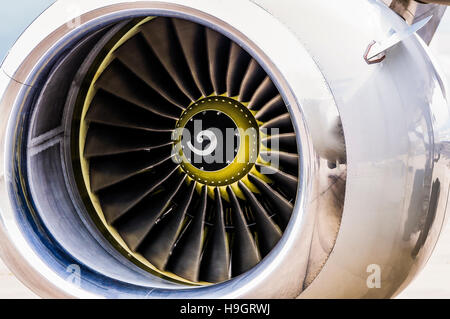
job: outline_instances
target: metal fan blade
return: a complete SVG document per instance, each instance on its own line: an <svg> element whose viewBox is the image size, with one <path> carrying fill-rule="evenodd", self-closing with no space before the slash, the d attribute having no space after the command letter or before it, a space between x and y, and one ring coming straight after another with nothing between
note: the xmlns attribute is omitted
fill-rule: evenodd
<svg viewBox="0 0 450 319"><path fill-rule="evenodd" d="M232 273L234 277L247 271L256 265L261 259L261 257L252 235L248 228L247 223L242 210L234 192L231 187L227 187L227 191L232 208L232 212L234 228L234 236L232 248Z"/></svg>
<svg viewBox="0 0 450 319"><path fill-rule="evenodd" d="M190 224L175 248L169 260L170 270L182 277L195 282L198 281L200 269L200 261L202 250L204 231L204 224L206 212L208 195L206 186L202 187L201 199L196 212Z"/></svg>
<svg viewBox="0 0 450 319"><path fill-rule="evenodd" d="M297 194L298 181L297 177L290 175L272 167L263 165L256 163L256 167L258 171L267 176L276 183L277 187L278 187L287 193L287 194L291 199L295 199Z"/></svg>
<svg viewBox="0 0 450 319"><path fill-rule="evenodd" d="M270 204L273 208L275 213L279 215L281 229L284 230L289 222L292 214L293 209L293 205L285 198L280 194L273 189L266 183L254 175L250 174L248 177L251 183L260 191L263 196Z"/></svg>
<svg viewBox="0 0 450 319"><path fill-rule="evenodd" d="M265 161L270 162L271 159L276 158L278 159L280 166L282 171L287 172L293 174L297 174L298 172L299 158L298 154L294 154L280 151L262 151L260 154L262 159Z"/></svg>
<svg viewBox="0 0 450 319"><path fill-rule="evenodd" d="M230 97L238 96L240 92L240 88L248 67L251 60L251 56L244 50L240 46L233 42L231 45L230 54L230 58L227 77L227 92Z"/></svg>
<svg viewBox="0 0 450 319"><path fill-rule="evenodd" d="M181 90L193 101L197 100L202 95L196 86L184 56L175 31L172 21L168 18L159 18L151 21L140 27L147 42L173 79Z"/></svg>
<svg viewBox="0 0 450 319"><path fill-rule="evenodd" d="M132 178L120 184L111 187L99 193L99 197L105 217L109 220L115 220L122 216L129 211L170 177L179 168L173 164L171 168L169 167L161 169L159 174L155 176L155 172L151 171Z"/></svg>
<svg viewBox="0 0 450 319"><path fill-rule="evenodd" d="M281 237L282 233L280 229L272 220L268 213L260 203L253 193L249 190L245 184L239 181L239 187L243 193L250 205L253 213L255 217L256 225L258 236L258 244L262 256L266 256L273 248L277 244Z"/></svg>
<svg viewBox="0 0 450 319"><path fill-rule="evenodd" d="M286 106L281 96L277 95L263 106L257 113L255 117L257 120L261 121L266 122L272 119L285 113L286 111Z"/></svg>
<svg viewBox="0 0 450 319"><path fill-rule="evenodd" d="M228 39L217 32L207 28L206 32L207 38L208 52L210 67L210 74L215 93L218 95L225 93L227 90L226 80L226 76L228 68L230 47L230 42Z"/></svg>
<svg viewBox="0 0 450 319"><path fill-rule="evenodd" d="M242 82L240 90L239 99L242 102L249 102L255 93L258 88L264 80L266 78L266 74L256 60L252 59L248 67L248 69Z"/></svg>
<svg viewBox="0 0 450 319"><path fill-rule="evenodd" d="M224 219L224 210L222 202L222 197L218 188L216 188L214 193L215 197L215 213L213 221L214 225L212 229L212 232L207 243L206 249L202 258L201 271L201 280L207 282L222 282L228 280L230 277L230 257L229 246L226 233Z"/></svg>
<svg viewBox="0 0 450 319"><path fill-rule="evenodd" d="M172 144L171 137L172 133L157 133L131 129L127 129L114 127L92 123L87 134L84 152L84 156L88 159L105 156L121 154L146 150L148 151L164 147Z"/></svg>
<svg viewBox="0 0 450 319"><path fill-rule="evenodd" d="M128 68L161 96L173 104L183 107L189 105L190 101L189 97L179 90L176 84L167 72L152 50L151 50L140 32L138 33L115 51L115 56Z"/></svg>
<svg viewBox="0 0 450 319"><path fill-rule="evenodd" d="M284 133L286 134L275 135L269 136L265 138L262 139L261 142L264 146L270 149L273 145L275 142L280 150L295 153L297 153L297 141L296 134L294 133Z"/></svg>
<svg viewBox="0 0 450 319"><path fill-rule="evenodd" d="M270 78L270 77L267 76L262 83L258 88L252 98L249 104L249 108L253 110L257 110L261 109L264 105L270 101L279 94L277 89Z"/></svg>
<svg viewBox="0 0 450 319"><path fill-rule="evenodd" d="M118 100L113 96L103 91L97 93L86 116L86 120L92 122L114 126L128 128L157 132L172 132L176 122L170 119L159 117L157 121L155 121L155 115L137 106Z"/></svg>
<svg viewBox="0 0 450 319"><path fill-rule="evenodd" d="M184 192L184 196L176 205L173 210L168 213L162 220L155 225L151 231L150 236L151 240L148 240L143 246L141 250L142 255L149 260L152 264L161 269L165 269L171 252L182 227L182 224L194 194L196 183L192 182L188 189Z"/></svg>
<svg viewBox="0 0 450 319"><path fill-rule="evenodd" d="M154 152L137 152L112 156L95 158L91 159L90 166L91 189L96 192L121 182L136 175L144 173L172 159L173 155L171 154L172 146L166 146L166 147Z"/></svg>
<svg viewBox="0 0 450 319"><path fill-rule="evenodd" d="M292 125L291 118L289 113L285 113L285 114L279 116L271 120L263 125L262 128L265 129L269 130L269 133L271 133L270 130L275 129L279 131L276 133L287 133L294 132L294 129Z"/></svg>
<svg viewBox="0 0 450 319"><path fill-rule="evenodd" d="M205 97L211 95L214 91L209 74L209 70L207 46L206 39L205 28L199 25L189 21L180 19L172 19L173 23L175 27L183 52L197 86Z"/></svg>
<svg viewBox="0 0 450 319"><path fill-rule="evenodd" d="M176 177L176 181L172 183L168 183L168 189L164 192L156 194L152 197L150 197L133 210L125 221L121 220L117 220L115 224L120 234L129 247L134 251L138 250L138 249L154 226L159 217L169 208L172 200L179 190L184 182L185 176Z"/></svg>
<svg viewBox="0 0 450 319"><path fill-rule="evenodd" d="M122 63L117 59L115 59L102 74L96 83L96 88L101 89L130 103L134 104L161 116L177 120L185 108L171 103L162 97L131 71Z"/></svg>

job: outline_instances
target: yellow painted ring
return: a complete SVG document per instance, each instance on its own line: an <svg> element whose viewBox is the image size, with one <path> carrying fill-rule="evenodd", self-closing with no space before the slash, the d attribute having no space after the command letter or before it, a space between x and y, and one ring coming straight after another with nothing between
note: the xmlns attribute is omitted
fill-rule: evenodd
<svg viewBox="0 0 450 319"><path fill-rule="evenodd" d="M214 187L230 185L240 180L248 174L254 166L259 156L260 143L259 138L260 137L258 124L252 113L242 104L231 98L219 96L202 99L192 104L188 108L182 115L177 124L177 132L175 138L175 152L182 168L190 177L198 183ZM194 166L188 159L183 151L181 144L181 134L187 123L196 115L205 111L215 111L223 113L232 119L239 131L240 142L238 151L234 161L224 168L218 171L208 171L202 170Z"/></svg>

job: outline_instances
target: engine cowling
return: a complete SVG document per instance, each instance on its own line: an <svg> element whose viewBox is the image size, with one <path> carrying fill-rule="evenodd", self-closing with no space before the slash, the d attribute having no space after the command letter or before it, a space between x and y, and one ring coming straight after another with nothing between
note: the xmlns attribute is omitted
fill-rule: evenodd
<svg viewBox="0 0 450 319"><path fill-rule="evenodd" d="M448 165L449 113L444 82L423 41L415 33L384 53L384 61L368 65L363 56L369 44L408 27L404 21L380 2L349 0L334 4L328 2L218 1L105 1L73 2L82 10L69 20L60 14L68 2L56 2L23 33L2 66L1 91L2 193L6 200L1 203L3 259L21 280L42 297L231 298L385 298L394 296L410 282L430 257L444 222L448 193ZM208 157L222 154L222 161L208 161Z"/></svg>

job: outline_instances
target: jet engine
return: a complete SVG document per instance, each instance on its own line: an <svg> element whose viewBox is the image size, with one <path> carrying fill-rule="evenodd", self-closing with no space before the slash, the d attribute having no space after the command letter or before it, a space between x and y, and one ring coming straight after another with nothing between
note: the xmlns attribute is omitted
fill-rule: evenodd
<svg viewBox="0 0 450 319"><path fill-rule="evenodd" d="M0 238L2 258L19 279L41 297L102 298L390 298L402 291L425 265L432 252L444 223L449 190L450 121L445 82L423 39L417 33L428 21L408 23L381 1L164 0L158 1L94 0L86 1L58 1L41 14L19 38L3 63L0 75L1 217ZM67 5L78 9L68 14Z"/></svg>

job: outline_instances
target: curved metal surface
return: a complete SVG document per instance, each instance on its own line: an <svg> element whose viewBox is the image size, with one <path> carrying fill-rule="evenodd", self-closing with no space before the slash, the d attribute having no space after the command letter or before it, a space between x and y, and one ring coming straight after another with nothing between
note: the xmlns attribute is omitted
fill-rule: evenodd
<svg viewBox="0 0 450 319"><path fill-rule="evenodd" d="M346 0L338 3L322 0L312 2L259 0L243 1L182 0L129 2L96 0L80 4L75 1L58 2L41 16L21 37L5 62L3 70L15 79L0 78L0 88L5 90L0 104L7 118L17 119L23 104L40 82L36 82L53 55L57 56L66 45L79 39L97 28L124 18L149 15L166 15L186 18L219 30L241 45L254 56L271 76L288 104L295 124L302 156L300 187L293 218L280 243L267 258L250 272L223 284L192 289L181 286L173 289L153 289L150 284L125 286L110 278L103 279L113 288L109 292L96 284L97 277L88 272L82 279L82 290L64 280L67 262L50 250L46 255L35 250L42 245L44 239L36 237L29 218L24 221L22 207L14 206L17 198L1 203L0 239L8 242L3 249L4 259L27 285L42 296L103 297L117 296L190 298L203 297L263 297L267 298L312 297L381 298L393 296L411 280L429 258L442 226L448 197L449 134L450 120L443 81L423 43L416 35L389 49L383 62L368 66L363 59L364 50L371 41L385 38L392 28L401 32L407 24L379 1ZM15 146L10 143L16 121L11 121L6 131L7 119L5 115L0 120L0 146L6 153L0 157L1 177L0 192L5 198L13 186L20 182L13 173L11 157ZM67 3L77 3L84 13L80 19L69 17L81 23L75 28L58 14ZM369 266L378 265L381 271L381 288L370 289L367 283ZM66 251L81 249L75 245ZM253 23L247 23L251 14Z"/></svg>
<svg viewBox="0 0 450 319"><path fill-rule="evenodd" d="M379 1L346 1L332 6L328 1L316 1L314 5L301 2L292 3L288 13L281 6L273 7L269 1L262 0L258 2L279 17L305 44L327 79L338 106L346 139L348 168L345 207L337 241L327 263L317 278L301 297L310 298L318 297L383 298L392 297L407 285L428 260L440 233L447 207L449 176L448 172L449 110L446 98L446 91L441 76L421 39L416 34L387 51L386 58L382 63L369 66L362 59L363 50L371 40L381 39L393 29L399 32L409 26ZM371 289L367 282L375 265L381 272L381 287ZM322 34L327 34L327 46L333 49L333 56L324 50ZM348 7L359 13L350 20L346 18ZM301 12L311 19L298 19L290 12Z"/></svg>

